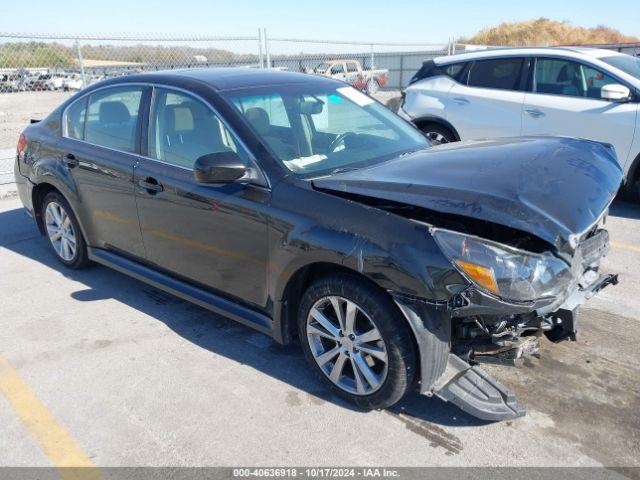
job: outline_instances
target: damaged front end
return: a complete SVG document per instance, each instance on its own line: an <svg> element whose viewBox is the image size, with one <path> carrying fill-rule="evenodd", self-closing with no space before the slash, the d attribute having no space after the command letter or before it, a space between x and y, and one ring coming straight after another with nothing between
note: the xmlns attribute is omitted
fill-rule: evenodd
<svg viewBox="0 0 640 480"><path fill-rule="evenodd" d="M421 391L453 403L470 414L482 419L496 421L524 416L525 410L517 401L514 394L477 366L482 363L497 363L507 365L518 365L526 356L539 356L539 339L543 335L553 342L576 339L579 307L605 287L618 282L617 275L599 273L600 262L609 250L609 234L603 227L604 218L581 237L572 253L531 252L470 235L432 227L431 232L444 253L468 283L448 286L453 295L447 303L435 304L414 299L396 297L396 302L409 320L412 315L414 333L421 327L415 318L439 318L443 321L436 323L450 325L450 353L445 367L438 378L422 378ZM433 325L422 325L433 332Z"/></svg>
<svg viewBox="0 0 640 480"><path fill-rule="evenodd" d="M607 285L617 283L617 275L600 275L599 266L609 247L609 235L603 227L607 211L621 183L622 171L611 146L592 141L553 137L524 137L455 143L405 155L378 165L313 180L314 188L415 221L426 230L453 269L445 274L426 265L429 286L438 285L438 299L412 298L404 292L391 293L416 335L421 358L421 392L438 396L483 419L498 420L519 416L524 413L512 394L478 367L481 362L517 363L525 356L539 354L538 340L543 334L552 341L576 340L578 308Z"/></svg>

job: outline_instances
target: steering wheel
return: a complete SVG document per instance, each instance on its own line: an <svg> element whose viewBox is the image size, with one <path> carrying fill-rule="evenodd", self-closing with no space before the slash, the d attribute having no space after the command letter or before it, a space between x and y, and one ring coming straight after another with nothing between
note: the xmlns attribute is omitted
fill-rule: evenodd
<svg viewBox="0 0 640 480"><path fill-rule="evenodd" d="M338 146L342 143L344 143L345 139L349 137L350 136L357 136L357 134L353 132L349 131L338 135L331 143L329 147L329 152L334 152Z"/></svg>

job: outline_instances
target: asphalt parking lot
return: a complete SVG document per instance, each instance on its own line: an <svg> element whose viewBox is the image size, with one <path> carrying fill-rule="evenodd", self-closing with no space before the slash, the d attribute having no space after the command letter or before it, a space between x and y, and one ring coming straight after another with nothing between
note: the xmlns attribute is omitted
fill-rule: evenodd
<svg viewBox="0 0 640 480"><path fill-rule="evenodd" d="M96 465L117 466L375 465L380 466L640 466L640 348L640 304L637 293L640 277L640 205L615 202L608 222L614 246L605 263L605 270L620 273L621 284L605 291L583 311L578 343L544 344L542 359L527 361L522 367L490 367L491 373L514 390L529 410L524 419L494 424L479 421L439 400L413 394L392 410L363 413L327 393L312 375L297 347L280 347L265 336L101 266L77 272L64 269L49 252L45 242L17 199L4 199L0 205L0 466Z"/></svg>

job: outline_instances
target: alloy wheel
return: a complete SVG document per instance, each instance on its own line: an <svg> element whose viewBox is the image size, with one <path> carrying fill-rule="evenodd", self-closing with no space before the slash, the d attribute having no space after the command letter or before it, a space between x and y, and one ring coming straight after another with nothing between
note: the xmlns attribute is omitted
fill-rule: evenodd
<svg viewBox="0 0 640 480"><path fill-rule="evenodd" d="M436 132L426 132L426 137L433 143L431 144L437 145L449 143L449 141L442 133Z"/></svg>
<svg viewBox="0 0 640 480"><path fill-rule="evenodd" d="M369 395L380 389L386 379L388 368L387 350L380 332L369 316L355 303L345 298L337 296L329 296L319 299L310 309L306 324L307 340L316 363L329 380L341 389L354 395Z"/></svg>
<svg viewBox="0 0 640 480"><path fill-rule="evenodd" d="M47 206L45 212L45 224L48 237L55 251L60 258L67 262L72 261L76 254L77 244L76 235L69 215L66 211L63 206L52 200Z"/></svg>

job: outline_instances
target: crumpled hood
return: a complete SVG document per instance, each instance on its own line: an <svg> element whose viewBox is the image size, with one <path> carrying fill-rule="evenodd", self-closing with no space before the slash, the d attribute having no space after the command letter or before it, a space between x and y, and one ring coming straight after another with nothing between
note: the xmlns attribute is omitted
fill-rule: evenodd
<svg viewBox="0 0 640 480"><path fill-rule="evenodd" d="M393 159L374 166L313 180L315 188L369 196L417 206L439 212L467 216L503 225L533 234L554 245L561 250L572 251L582 235L600 218L616 194L622 179L622 172L612 147L596 142L560 137L520 137L516 138L457 143L435 147Z"/></svg>

